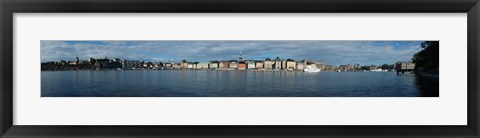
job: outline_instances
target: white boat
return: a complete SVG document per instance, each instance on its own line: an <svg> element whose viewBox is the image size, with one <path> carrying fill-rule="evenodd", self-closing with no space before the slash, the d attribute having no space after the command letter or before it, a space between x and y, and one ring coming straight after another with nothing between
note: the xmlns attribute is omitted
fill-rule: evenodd
<svg viewBox="0 0 480 138"><path fill-rule="evenodd" d="M322 70L315 67L317 66L314 65L308 65L304 70L304 72L319 72Z"/></svg>
<svg viewBox="0 0 480 138"><path fill-rule="evenodd" d="M379 69L371 70L373 72L387 72L387 70L382 70L380 67Z"/></svg>

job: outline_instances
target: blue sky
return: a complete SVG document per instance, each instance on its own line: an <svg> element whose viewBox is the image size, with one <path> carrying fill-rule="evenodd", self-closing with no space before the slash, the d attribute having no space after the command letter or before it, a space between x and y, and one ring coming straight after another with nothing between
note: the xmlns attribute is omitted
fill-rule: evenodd
<svg viewBox="0 0 480 138"><path fill-rule="evenodd" d="M284 41L273 40L271 41L248 41L246 40L232 41L136 41L69 41L41 40L41 62L49 61L74 60L76 55L82 60L86 60L91 57L94 58L119 58L129 60L135 60L157 62L165 62L170 61L177 62L183 59L190 61L199 61L222 60L238 59L239 52L242 51L244 59L264 59L268 57L273 59L277 56L283 59L290 58L296 60L306 59L309 60L319 60L331 65L352 64L370 65L375 64L377 65L386 63L392 64L398 61L409 61L415 53L421 50L420 45L422 41L313 41L300 40Z"/></svg>

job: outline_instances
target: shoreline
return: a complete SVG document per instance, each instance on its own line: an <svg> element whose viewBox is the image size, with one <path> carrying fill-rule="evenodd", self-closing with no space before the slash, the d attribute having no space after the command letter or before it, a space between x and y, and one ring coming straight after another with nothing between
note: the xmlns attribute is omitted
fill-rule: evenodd
<svg viewBox="0 0 480 138"><path fill-rule="evenodd" d="M245 69L241 70L237 69L123 69L119 70L113 69L102 69L98 70L86 69L82 69L78 70L40 70L43 71L49 72L64 71L108 71L228 71L247 72L306 72L302 70L282 70L262 69ZM366 71L361 70L357 71L339 71L342 72L376 72L374 71ZM337 71L319 71L322 72L339 72ZM395 72L393 71L386 71L389 72Z"/></svg>

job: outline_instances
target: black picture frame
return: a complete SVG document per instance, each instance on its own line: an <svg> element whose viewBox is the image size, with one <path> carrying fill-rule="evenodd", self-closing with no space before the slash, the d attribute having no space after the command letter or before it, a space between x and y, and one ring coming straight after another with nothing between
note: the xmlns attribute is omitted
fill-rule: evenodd
<svg viewBox="0 0 480 138"><path fill-rule="evenodd" d="M479 106L478 83L479 23L479 0L473 0L62 0L0 0L1 18L1 26L2 33L0 38L1 64L0 125L1 137L141 137L266 137L463 137L467 138L479 137ZM22 126L13 125L13 105L12 100L13 90L13 13L150 13L153 12L196 13L309 13L323 12L334 13L448 13L467 13L468 29L468 126L430 126L426 125L418 126L372 126L368 125L356 126L231 126Z"/></svg>

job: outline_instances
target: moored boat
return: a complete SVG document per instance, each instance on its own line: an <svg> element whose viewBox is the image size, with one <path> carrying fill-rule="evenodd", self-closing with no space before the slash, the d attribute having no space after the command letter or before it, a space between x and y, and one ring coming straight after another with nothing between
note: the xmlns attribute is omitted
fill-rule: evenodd
<svg viewBox="0 0 480 138"><path fill-rule="evenodd" d="M308 65L304 70L304 72L319 72L322 70L315 67L317 66L314 65Z"/></svg>
<svg viewBox="0 0 480 138"><path fill-rule="evenodd" d="M380 68L376 69L370 71L372 72L387 72L387 70L383 70Z"/></svg>

